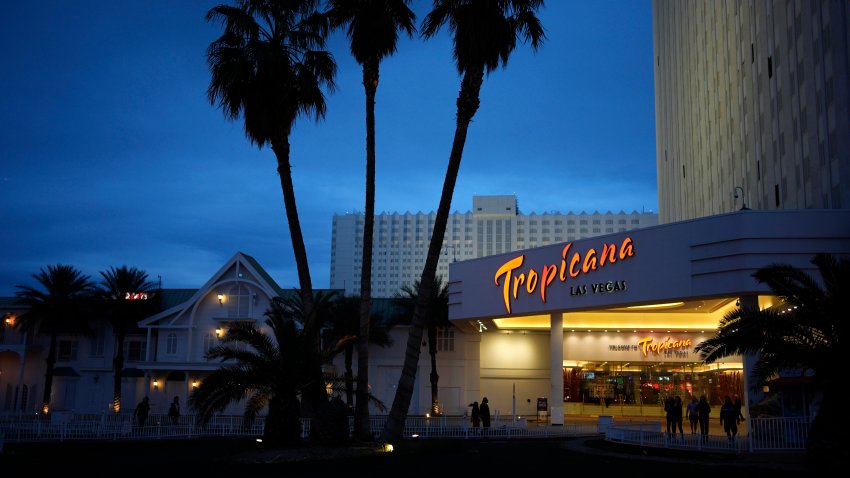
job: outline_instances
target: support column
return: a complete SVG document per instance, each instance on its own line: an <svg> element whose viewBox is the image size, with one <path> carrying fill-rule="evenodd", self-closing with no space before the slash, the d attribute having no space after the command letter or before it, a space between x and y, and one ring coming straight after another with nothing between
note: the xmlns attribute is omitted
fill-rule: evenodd
<svg viewBox="0 0 850 478"><path fill-rule="evenodd" d="M550 407L550 423L553 425L564 425L563 386L563 317L562 313L558 312L550 314L550 379L551 385L549 401Z"/></svg>
<svg viewBox="0 0 850 478"><path fill-rule="evenodd" d="M22 390L24 382L24 378L26 358L26 348L22 351L18 352L20 363L18 381L13 402L13 406L12 410L16 410L19 412L25 409L25 404L22 403ZM26 339L24 334L24 344Z"/></svg>
<svg viewBox="0 0 850 478"><path fill-rule="evenodd" d="M750 407L763 399L764 394L760 389L754 390L750 388L754 385L750 377L753 368L758 359L758 354L751 353L742 355L743 369L743 384L742 411L745 417L744 423L748 437L752 437ZM747 295L739 298L740 304L740 308L746 308L755 309L759 307L757 295ZM749 440L750 451L752 451L752 440Z"/></svg>

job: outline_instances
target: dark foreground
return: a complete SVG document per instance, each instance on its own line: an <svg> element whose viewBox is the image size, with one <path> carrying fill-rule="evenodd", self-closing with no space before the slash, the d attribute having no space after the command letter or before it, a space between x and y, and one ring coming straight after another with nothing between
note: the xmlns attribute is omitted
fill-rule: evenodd
<svg viewBox="0 0 850 478"><path fill-rule="evenodd" d="M140 476L156 478L170 476L233 476L320 477L334 475L349 477L418 477L441 478L456 476L470 477L475 476L496 477L571 476L575 473L592 473L596 476L653 476L674 475L727 477L734 476L757 476L766 472L771 477L808 475L819 470L807 464L801 454L724 455L649 449L608 443L598 438L495 440L435 440L405 441L395 445L392 453L376 453L377 446L334 448L269 449L251 439L206 439L135 442L87 442L6 444L4 453L0 454L0 476L21 476L5 472L27 472L40 476L47 471L58 471L71 476L81 473L103 476L111 472L117 477Z"/></svg>

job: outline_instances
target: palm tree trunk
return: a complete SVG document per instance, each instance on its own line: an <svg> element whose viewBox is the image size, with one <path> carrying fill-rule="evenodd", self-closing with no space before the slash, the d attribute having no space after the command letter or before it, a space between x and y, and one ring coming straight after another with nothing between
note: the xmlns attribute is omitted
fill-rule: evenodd
<svg viewBox="0 0 850 478"><path fill-rule="evenodd" d="M461 161L469 124L480 104L479 97L480 89L483 82L484 67L469 69L464 75L457 103L457 124L449 161L425 265L422 273L412 322L409 332L403 368L393 403L382 436L385 441L398 441L402 436L414 386L422 339L422 330L425 323L425 317L439 259L451 204L454 189Z"/></svg>
<svg viewBox="0 0 850 478"><path fill-rule="evenodd" d="M437 349L436 342L437 328L433 326L428 326L428 342L431 370L430 374L431 394L431 412L434 416L439 414L438 399L438 384L439 376L437 372Z"/></svg>
<svg viewBox="0 0 850 478"><path fill-rule="evenodd" d="M113 409L114 413L119 413L121 408L122 388L122 379L124 359L123 350L125 335L119 333L116 337L116 352L113 361L114 372L113 393Z"/></svg>
<svg viewBox="0 0 850 478"><path fill-rule="evenodd" d="M52 392L52 384L56 359L57 337L57 333L52 333L50 339L49 351L46 360L45 388L43 393L42 408L42 413L48 413L50 409L50 399Z"/></svg>
<svg viewBox="0 0 850 478"><path fill-rule="evenodd" d="M346 401L347 409L350 410L354 407L354 387L353 364L353 359L354 345L346 345L344 351L345 371L345 375L344 379L345 381Z"/></svg>
<svg viewBox="0 0 850 478"><path fill-rule="evenodd" d="M366 99L366 170L365 211L360 289L360 325L357 345L358 355L357 394L354 425L354 437L358 440L372 440L369 422L368 397L370 320L371 316L371 278L374 217L376 156L375 147L375 99L379 78L379 68L377 58L363 63L363 81Z"/></svg>
<svg viewBox="0 0 850 478"><path fill-rule="evenodd" d="M316 412L327 397L324 378L321 367L320 352L320 324L315 312L313 293L306 248L304 242L297 210L294 189L291 172L290 155L290 145L286 136L272 141L272 148L276 156L278 165L277 169L280 179L289 230L298 273L301 298L305 318L304 333L311 345L307 350L306 365L306 372L307 377L305 389L302 393L302 404L306 403L308 411Z"/></svg>

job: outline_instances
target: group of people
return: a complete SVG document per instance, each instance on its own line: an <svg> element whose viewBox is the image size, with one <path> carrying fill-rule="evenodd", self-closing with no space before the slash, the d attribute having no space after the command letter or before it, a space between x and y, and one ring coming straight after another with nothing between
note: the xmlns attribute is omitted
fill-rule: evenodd
<svg viewBox="0 0 850 478"><path fill-rule="evenodd" d="M692 397L686 408L686 415L690 424L691 434L697 434L697 427L704 441L707 441L709 430L709 418L711 411L711 407L704 394L699 399ZM720 410L720 424L724 427L724 431L731 442L737 435L737 425L744 419L741 400L736 394L733 400L728 394ZM663 405L666 413L667 433L674 439L677 427L681 438L684 438L682 423L682 399L676 394L669 396Z"/></svg>
<svg viewBox="0 0 850 478"><path fill-rule="evenodd" d="M134 417L139 428L144 427L150 412L150 408L149 397L145 396L141 402L137 406L134 412ZM180 406L179 397L175 396L169 408L167 416L174 426L178 423L180 415Z"/></svg>
<svg viewBox="0 0 850 478"><path fill-rule="evenodd" d="M489 429L491 416L487 397L484 396L479 407L479 402L475 401L471 404L472 409L471 414L472 427L478 429L479 425Z"/></svg>

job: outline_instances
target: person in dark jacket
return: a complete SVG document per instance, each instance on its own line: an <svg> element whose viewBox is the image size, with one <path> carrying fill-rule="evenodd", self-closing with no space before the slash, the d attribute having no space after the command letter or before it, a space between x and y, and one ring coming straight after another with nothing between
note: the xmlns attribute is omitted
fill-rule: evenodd
<svg viewBox="0 0 850 478"><path fill-rule="evenodd" d="M675 421L674 402L674 398L671 394L664 402L664 408L666 419L666 430L668 435L675 435Z"/></svg>
<svg viewBox="0 0 850 478"><path fill-rule="evenodd" d="M678 428L679 434L681 439L684 439L683 426L683 404L681 399L678 395L674 395L673 410L673 420L674 418L673 434L675 437L676 428Z"/></svg>
<svg viewBox="0 0 850 478"><path fill-rule="evenodd" d="M136 420L139 427L144 427L146 421L150 412L149 397L145 396L141 402L137 406L134 412L134 416Z"/></svg>
<svg viewBox="0 0 850 478"><path fill-rule="evenodd" d="M729 441L733 441L737 434L737 430L738 416L739 412L736 408L730 396L727 395L720 411L720 423L723 427Z"/></svg>
<svg viewBox="0 0 850 478"><path fill-rule="evenodd" d="M487 397L483 397L480 407L481 423L484 428L490 428L490 422L491 416Z"/></svg>
<svg viewBox="0 0 850 478"><path fill-rule="evenodd" d="M709 416L711 412L711 408L707 400L705 395L702 395L697 405L697 413L700 431L703 441L707 443L709 431Z"/></svg>
<svg viewBox="0 0 850 478"><path fill-rule="evenodd" d="M473 428L478 429L480 422L480 411L478 402L474 401L471 405L472 408L471 413L471 419Z"/></svg>

